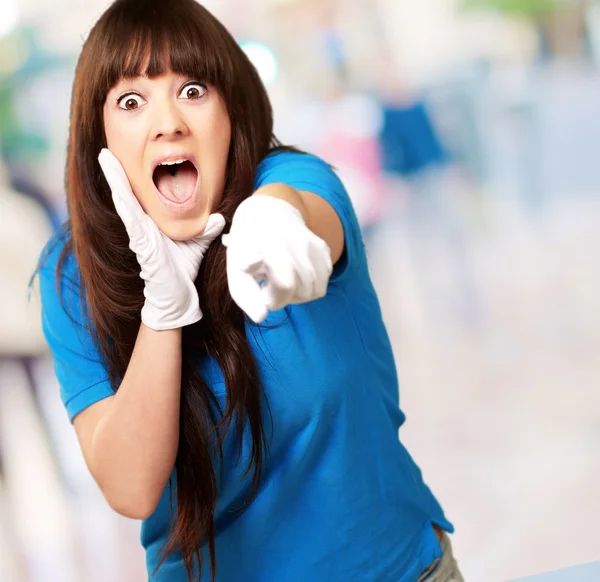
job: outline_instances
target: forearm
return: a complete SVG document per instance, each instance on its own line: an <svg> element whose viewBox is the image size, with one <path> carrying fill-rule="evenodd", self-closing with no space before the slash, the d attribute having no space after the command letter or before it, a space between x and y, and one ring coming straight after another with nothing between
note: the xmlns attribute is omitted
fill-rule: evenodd
<svg viewBox="0 0 600 582"><path fill-rule="evenodd" d="M155 331L142 324L140 328L131 359L124 378L107 412L100 420L93 434L90 464L93 473L106 498L114 509L129 516L143 518L152 512L156 506L173 469L178 448L181 371L181 329Z"/></svg>

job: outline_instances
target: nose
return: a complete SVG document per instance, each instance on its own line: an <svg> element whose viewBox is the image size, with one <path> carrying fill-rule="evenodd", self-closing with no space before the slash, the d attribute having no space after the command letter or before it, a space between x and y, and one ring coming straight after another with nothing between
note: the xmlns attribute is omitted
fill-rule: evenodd
<svg viewBox="0 0 600 582"><path fill-rule="evenodd" d="M188 129L182 116L175 103L166 102L161 104L155 104L153 114L153 129L152 133L155 140L170 140L187 135Z"/></svg>

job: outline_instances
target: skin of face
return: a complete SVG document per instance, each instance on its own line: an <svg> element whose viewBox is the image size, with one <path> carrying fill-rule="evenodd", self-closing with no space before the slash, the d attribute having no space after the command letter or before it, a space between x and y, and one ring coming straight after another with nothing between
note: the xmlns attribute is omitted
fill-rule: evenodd
<svg viewBox="0 0 600 582"><path fill-rule="evenodd" d="M104 129L108 148L117 158L124 168L135 196L144 210L154 221L162 232L174 240L188 240L203 232L209 216L220 202L223 192L231 135L230 121L224 101L216 89L187 76L167 72L153 79L143 76L121 80L109 91L103 107ZM153 170L156 160L167 155L186 157L193 156L199 175L199 195L193 207L185 210L170 208L161 201L153 181Z"/></svg>

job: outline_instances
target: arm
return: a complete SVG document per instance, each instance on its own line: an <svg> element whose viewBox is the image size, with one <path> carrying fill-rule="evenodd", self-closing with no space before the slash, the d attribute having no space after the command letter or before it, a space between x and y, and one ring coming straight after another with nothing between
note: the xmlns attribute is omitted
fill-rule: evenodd
<svg viewBox="0 0 600 582"><path fill-rule="evenodd" d="M155 510L174 467L179 441L179 415L181 372L181 328L157 332L142 324L140 328L128 369L116 394L91 406L75 417L74 424L87 465L111 507L120 514L136 519L145 519Z"/></svg>
<svg viewBox="0 0 600 582"><path fill-rule="evenodd" d="M227 271L230 294L239 307L254 321L259 323L265 320L269 313L293 304L308 303L323 298L328 292L330 279L340 286L354 274L362 276L356 267L364 264L365 256L360 230L349 196L335 171L324 160L299 152L279 152L269 156L259 165L255 181L256 187L255 193L239 205L234 214L230 231L222 240L227 249Z"/></svg>
<svg viewBox="0 0 600 582"><path fill-rule="evenodd" d="M233 217L230 233L223 236L223 243L227 248L227 269L229 288L232 298L245 313L257 323L264 321L270 311L281 309L290 304L310 302L325 296L334 264L341 258L344 248L344 232L340 218L330 203L320 196L309 191L300 190L280 182L272 182L258 188L252 196L240 204Z"/></svg>
<svg viewBox="0 0 600 582"><path fill-rule="evenodd" d="M266 195L286 201L299 210L308 228L316 235L327 243L331 251L332 264L336 263L342 255L344 248L344 234L342 224L339 217L331 205L320 196L308 191L298 190L281 182L263 186L257 189L254 195Z"/></svg>
<svg viewBox="0 0 600 582"><path fill-rule="evenodd" d="M203 233L188 241L175 242L167 238L144 212L135 197L119 161L107 150L102 151L99 160L110 187L116 211L122 219L130 239L130 247L136 254L145 285L144 292L145 300L141 313L142 323L123 379L117 393L88 407L75 417L74 424L88 466L110 505L118 512L133 518L147 518L157 506L174 466L179 442L179 425L182 327L197 322L202 316L194 281L207 248L222 231L225 221L221 215L211 215Z"/></svg>

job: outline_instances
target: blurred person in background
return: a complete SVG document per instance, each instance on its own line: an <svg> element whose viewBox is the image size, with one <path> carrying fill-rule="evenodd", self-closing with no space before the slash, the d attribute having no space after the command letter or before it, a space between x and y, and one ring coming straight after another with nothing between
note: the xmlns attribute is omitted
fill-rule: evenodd
<svg viewBox="0 0 600 582"><path fill-rule="evenodd" d="M273 134L272 112L267 94L253 66L224 27L195 1L118 0L104 13L84 44L74 79L66 176L69 220L50 241L40 261L43 328L54 359L62 397L89 468L111 507L125 516L143 520L142 537L150 580L167 582L190 580L255 581L356 580L385 582L462 581L447 534L454 530L397 434L406 417L399 408L397 375L391 348L370 277L359 225L343 184L329 166L318 158L281 145Z"/></svg>

